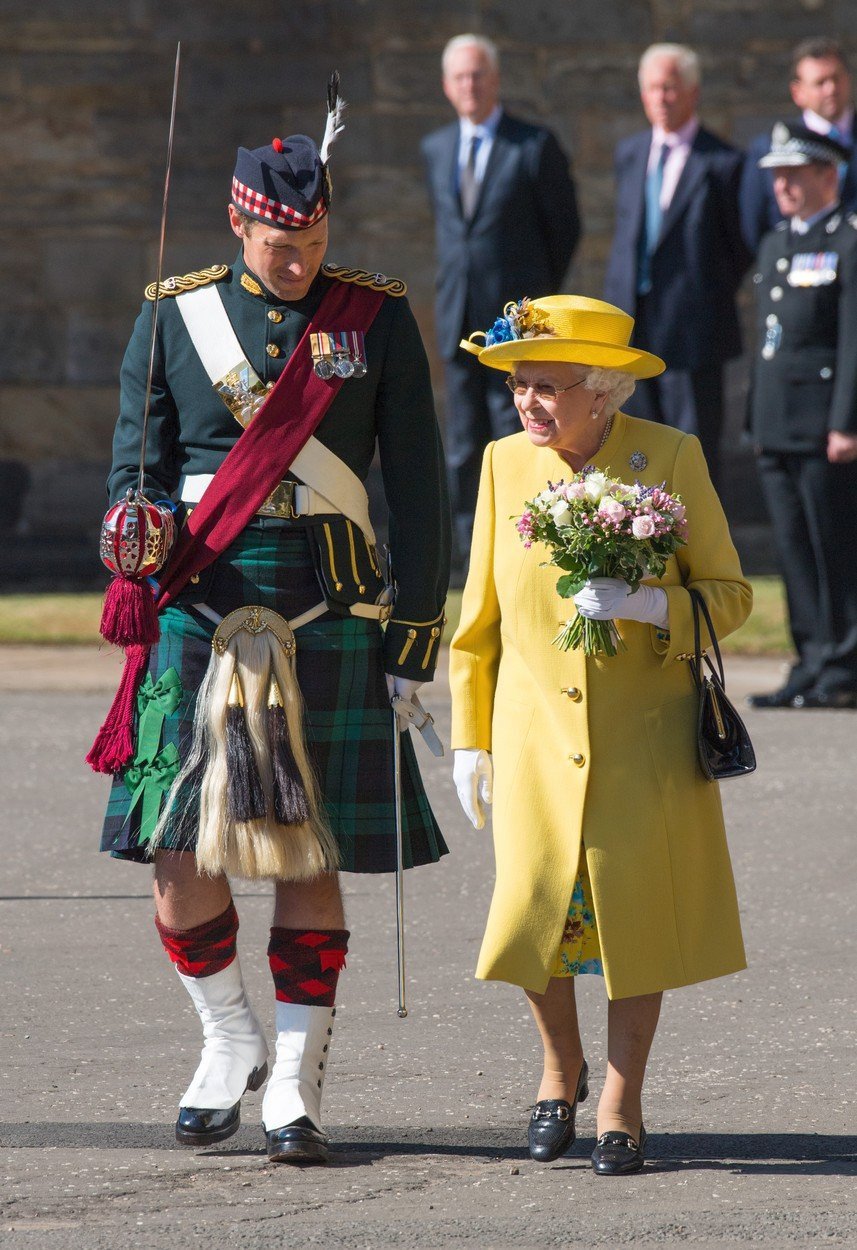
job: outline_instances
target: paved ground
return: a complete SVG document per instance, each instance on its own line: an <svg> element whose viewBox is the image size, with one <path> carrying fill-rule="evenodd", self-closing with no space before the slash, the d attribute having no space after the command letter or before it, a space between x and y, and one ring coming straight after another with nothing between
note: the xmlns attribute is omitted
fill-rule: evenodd
<svg viewBox="0 0 857 1250"><path fill-rule="evenodd" d="M76 1250L307 1247L535 1247L683 1243L714 1248L746 1243L761 1247L857 1244L854 981L854 763L857 716L850 713L772 713L747 716L761 762L757 775L722 787L751 963L746 974L669 994L651 1065L646 1105L652 1159L642 1175L623 1181L597 1179L586 1166L594 1131L594 1097L580 1109L578 1141L568 1157L546 1168L531 1163L524 1148L527 1109L537 1085L538 1051L522 995L509 986L479 984L471 978L491 885L490 840L467 827L454 799L447 763L421 753L432 798L453 852L443 863L408 877L410 1018L395 1018L394 900L391 881L348 878L347 903L353 938L327 1092L327 1115L337 1146L333 1168L303 1173L267 1166L258 1125L259 1095L247 1096L241 1133L217 1150L190 1152L171 1140L175 1101L194 1066L199 1043L190 1007L154 936L147 870L118 864L94 851L107 782L82 768L81 758L105 710L118 665L109 652L0 649L0 783L3 851L0 878L0 1245ZM238 888L242 955L252 995L269 1027L273 1009L263 953L270 910L265 889ZM587 1051L597 1096L605 1046L603 987L587 977L581 996ZM777 665L731 663L733 692L777 685ZM442 732L448 723L448 694L438 685L431 698Z"/></svg>

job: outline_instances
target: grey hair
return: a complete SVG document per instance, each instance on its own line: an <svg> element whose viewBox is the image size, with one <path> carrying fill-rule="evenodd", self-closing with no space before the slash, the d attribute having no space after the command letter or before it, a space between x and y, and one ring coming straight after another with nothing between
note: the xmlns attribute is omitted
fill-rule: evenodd
<svg viewBox="0 0 857 1250"><path fill-rule="evenodd" d="M688 46L674 43L657 43L648 47L643 53L639 63L638 80L641 85L645 69L654 59L667 58L676 63L680 77L685 85L689 87L699 86L701 79L701 71L699 58L696 52Z"/></svg>
<svg viewBox="0 0 857 1250"><path fill-rule="evenodd" d="M608 417L614 414L634 392L636 385L636 379L627 372L616 369L594 367L588 370L583 381L584 390L597 393L608 393L603 411Z"/></svg>
<svg viewBox="0 0 857 1250"><path fill-rule="evenodd" d="M449 61L453 53L463 47L476 46L483 52L494 70L499 71L499 52L496 44L486 37L478 34L467 33L450 38L442 53L442 71L445 76L448 71Z"/></svg>

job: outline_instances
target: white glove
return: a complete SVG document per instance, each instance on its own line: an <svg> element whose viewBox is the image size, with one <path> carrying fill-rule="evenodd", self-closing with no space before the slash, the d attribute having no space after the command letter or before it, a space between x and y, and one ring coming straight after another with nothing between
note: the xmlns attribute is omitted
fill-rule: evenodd
<svg viewBox="0 0 857 1250"><path fill-rule="evenodd" d="M456 749L454 755L453 778L461 805L467 817L475 828L480 829L485 825L485 807L493 802L493 763L491 754L483 749Z"/></svg>
<svg viewBox="0 0 857 1250"><path fill-rule="evenodd" d="M421 687L425 683L402 677L385 674L390 700L396 695L409 702Z"/></svg>
<svg viewBox="0 0 857 1250"><path fill-rule="evenodd" d="M669 619L667 594L662 588L642 585L632 594L628 582L617 578L593 578L588 580L574 598L579 614L590 619L601 620L625 619L667 628Z"/></svg>

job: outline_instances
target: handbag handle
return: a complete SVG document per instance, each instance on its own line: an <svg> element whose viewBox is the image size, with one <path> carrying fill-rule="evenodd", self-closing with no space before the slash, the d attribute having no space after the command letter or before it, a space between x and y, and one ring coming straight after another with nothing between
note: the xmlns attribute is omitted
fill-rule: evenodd
<svg viewBox="0 0 857 1250"><path fill-rule="evenodd" d="M710 658L706 653L704 657L714 677L719 680L720 685L725 691L725 676L721 653L709 611L705 600L701 593L694 588L688 588L693 607L694 637L694 656L693 669L695 682L699 687L703 655L701 647L700 612L704 617L717 663L716 669Z"/></svg>

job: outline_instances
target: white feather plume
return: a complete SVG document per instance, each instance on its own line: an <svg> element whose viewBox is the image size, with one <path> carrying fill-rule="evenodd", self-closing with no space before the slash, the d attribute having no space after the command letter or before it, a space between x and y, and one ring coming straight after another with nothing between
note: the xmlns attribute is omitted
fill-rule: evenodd
<svg viewBox="0 0 857 1250"><path fill-rule="evenodd" d="M326 164L329 158L331 148L344 127L344 115L346 107L346 103L339 94L339 87L340 77L338 71L334 71L331 75L328 84L328 110L325 131L320 150L320 157L322 164Z"/></svg>

